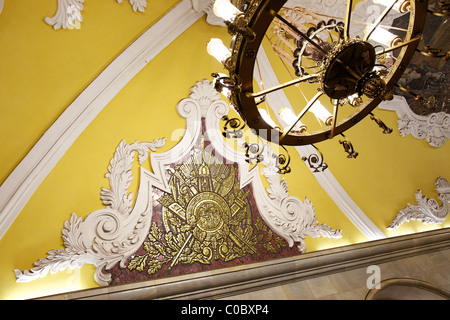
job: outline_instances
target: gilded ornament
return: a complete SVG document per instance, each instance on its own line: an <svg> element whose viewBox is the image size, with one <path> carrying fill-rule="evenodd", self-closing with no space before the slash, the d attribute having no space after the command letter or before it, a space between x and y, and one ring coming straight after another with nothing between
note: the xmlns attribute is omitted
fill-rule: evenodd
<svg viewBox="0 0 450 320"><path fill-rule="evenodd" d="M156 273L167 263L169 270L181 263L189 265L197 262L209 265L215 260L228 261L248 255L258 254L261 250L272 253L277 253L280 248L287 246L285 240L275 235L258 215L254 222L247 198L249 191L240 190L234 166L221 163L215 156L208 152L200 151L193 151L190 158L182 163L174 166L170 172L171 176L169 185L172 192L163 194L157 201L162 205L161 224L153 222L148 238L143 247L146 253L132 258L128 264L128 269L141 272L145 270L151 275Z"/></svg>

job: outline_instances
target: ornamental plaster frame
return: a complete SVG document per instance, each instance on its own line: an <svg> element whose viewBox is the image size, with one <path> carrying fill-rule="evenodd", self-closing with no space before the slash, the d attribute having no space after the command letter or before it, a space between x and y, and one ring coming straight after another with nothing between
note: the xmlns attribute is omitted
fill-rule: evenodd
<svg viewBox="0 0 450 320"><path fill-rule="evenodd" d="M394 230L404 223L414 220L418 220L425 224L442 224L449 215L450 211L449 202L450 204L450 183L443 177L438 177L435 182L436 190L438 193L438 198L443 204L439 205L437 200L430 198L430 199L422 195L422 190L417 190L415 194L417 205L408 204L408 206L404 208L397 214L395 218L390 224L387 229L390 230Z"/></svg>
<svg viewBox="0 0 450 320"><path fill-rule="evenodd" d="M82 22L83 20L81 13L83 9L83 4L84 0L58 0L56 14L52 17L45 17L44 20L48 25L52 26L54 30L63 29L73 29L74 25ZM147 5L147 0L129 0L130 5L131 5L134 12L144 12ZM118 4L122 3L122 0L117 0Z"/></svg>
<svg viewBox="0 0 450 320"><path fill-rule="evenodd" d="M58 0L56 14L52 17L45 17L44 20L46 23L52 26L54 30L60 29L73 28L75 24L80 24L83 20L81 13L83 9L83 4L84 0Z"/></svg>
<svg viewBox="0 0 450 320"><path fill-rule="evenodd" d="M79 25L83 20L81 13L83 9L83 4L84 0L58 0L57 9L55 15L52 17L45 17L44 21L56 30L61 29L80 29ZM225 26L223 20L215 16L212 9L213 2L210 0L190 0L192 3L192 8L197 12L204 11L207 15L207 22L213 25L218 25ZM147 0L128 0L134 12L144 12L147 7ZM3 0L0 0L0 14L3 6ZM117 3L121 4L123 0L117 0Z"/></svg>
<svg viewBox="0 0 450 320"><path fill-rule="evenodd" d="M398 127L400 135L404 137L409 134L418 139L426 139L426 140L430 146L438 148L444 145L446 140L450 138L450 114L443 112L434 113L424 116L415 114L411 109L403 96L396 95L393 100L381 103L377 108L396 112L398 117Z"/></svg>
<svg viewBox="0 0 450 320"><path fill-rule="evenodd" d="M38 259L31 270L14 270L18 282L26 282L69 268L80 268L86 264L96 265L95 281L102 286L108 285L112 276L106 272L120 262L120 268L126 268L126 260L136 252L145 240L152 221L153 207L153 187L171 194L166 174L167 166L178 163L193 150L201 135L210 141L216 157L220 156L225 163L237 163L239 170L240 189L251 183L257 207L262 218L272 230L287 241L290 247L296 245L301 254L306 251L305 236L318 237L341 238L342 230L335 230L325 224L318 224L312 203L307 199L303 202L297 198L288 194L286 181L280 179L276 169L272 149L266 145L263 170L270 186L270 195L266 194L257 165L250 169L245 153L236 151L225 142L221 133L219 124L222 117L228 114L229 108L225 101L221 101L210 80L198 81L191 89L191 94L177 105L177 111L186 121L186 129L179 143L164 153L150 153L152 172L141 166L139 188L134 205L132 194L127 191L132 180L131 169L135 151L139 156L140 165L148 159L150 152L165 145L166 138L156 139L152 142L146 142L127 144L123 141L119 144L109 166L106 176L110 181L110 189L101 188L101 199L106 208L91 212L84 221L74 213L64 224L62 232L65 249L50 250L46 258ZM206 132L202 134L202 118L205 119Z"/></svg>

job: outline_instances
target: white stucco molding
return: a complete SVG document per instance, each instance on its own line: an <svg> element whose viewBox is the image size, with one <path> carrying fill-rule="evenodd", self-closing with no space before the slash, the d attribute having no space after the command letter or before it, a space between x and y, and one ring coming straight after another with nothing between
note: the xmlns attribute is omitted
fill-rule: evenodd
<svg viewBox="0 0 450 320"><path fill-rule="evenodd" d="M147 6L147 0L129 0L130 5L131 5L134 12L140 11L138 12L144 12ZM122 3L122 0L117 0L118 3Z"/></svg>
<svg viewBox="0 0 450 320"><path fill-rule="evenodd" d="M76 23L80 23L83 21L81 13L83 9L83 4L84 0L58 0L57 9L55 15L52 17L45 17L44 21L48 24L52 26L56 30L61 28L65 29L69 27L73 27Z"/></svg>
<svg viewBox="0 0 450 320"><path fill-rule="evenodd" d="M435 147L439 147L443 146L446 140L450 138L450 114L443 112L434 113L424 116L415 114L411 109L403 96L399 96L395 95L393 100L384 102L380 104L379 109L394 111L397 113L398 119L398 127L400 135L404 138L408 133L418 139L426 139L430 146Z"/></svg>
<svg viewBox="0 0 450 320"><path fill-rule="evenodd" d="M113 61L66 109L63 113L45 133L0 187L0 240L40 184L78 137L100 112L129 81L150 62L153 58L197 20L204 15L203 11L195 11L190 0L183 0L162 18L145 32Z"/></svg>
<svg viewBox="0 0 450 320"><path fill-rule="evenodd" d="M83 9L84 0L58 0L56 14L51 17L45 17L44 21L56 30L61 28L64 29L68 28L71 29L80 29L80 24L83 20L81 13ZM197 12L204 11L207 15L207 22L213 25L224 25L223 20L216 17L213 13L212 8L213 0L191 0L193 9ZM134 12L144 12L147 7L147 0L128 0ZM3 4L3 0L0 0L0 6ZM117 0L117 3L122 3L122 0ZM0 7L0 14L2 8Z"/></svg>
<svg viewBox="0 0 450 320"><path fill-rule="evenodd" d="M77 24L81 23L83 20L81 13L83 9L83 4L84 0L58 0L56 12L54 16L50 17L45 17L44 21L51 26L56 30L61 28L64 29L68 28L72 30L75 25L75 29L78 28ZM134 12L144 12L147 5L147 0L129 0L130 5L131 5ZM122 3L122 0L117 0L118 3Z"/></svg>
<svg viewBox="0 0 450 320"><path fill-rule="evenodd" d="M408 204L408 206L402 209L388 227L389 230L394 230L404 223L414 220L418 220L425 224L442 224L445 219L447 218L450 213L449 205L450 201L450 183L443 177L438 177L435 183L436 189L438 193L438 197L442 203L441 205L434 199L423 196L421 190L417 190L415 194L417 205Z"/></svg>
<svg viewBox="0 0 450 320"><path fill-rule="evenodd" d="M141 182L140 187L141 196L137 198L133 206L132 193L128 193L128 188L133 178L131 169L135 154L138 153L139 163L142 164L148 157L149 151L154 151L165 144L166 138L162 139L156 139L152 142L146 142L127 144L123 140L118 146L108 168L106 176L110 182L110 188L102 188L100 197L105 207L89 214L84 220L73 212L69 220L65 221L62 236L65 248L63 249L50 250L46 258L42 258L34 263L34 268L23 272L19 269L14 270L18 282L28 282L62 270L80 268L87 264L96 265L95 280L100 284L107 284L111 276L102 272L119 263L124 264L127 258L137 250L144 240L151 222L152 206L148 204L148 198L142 196L151 194L151 183Z"/></svg>

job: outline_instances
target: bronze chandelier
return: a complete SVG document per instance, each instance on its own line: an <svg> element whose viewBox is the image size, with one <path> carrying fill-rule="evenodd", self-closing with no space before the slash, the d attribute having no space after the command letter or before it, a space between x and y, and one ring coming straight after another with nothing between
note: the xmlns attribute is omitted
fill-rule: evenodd
<svg viewBox="0 0 450 320"><path fill-rule="evenodd" d="M229 49L218 39L212 39L208 46L208 52L223 63L228 75L213 73L216 90L226 95L237 113L254 132L271 132L263 138L283 146L309 145L341 135L345 138L341 142L349 157L357 158L350 141L342 134L368 115L387 133L393 132L371 112L384 100L392 99L391 90L396 86L408 93L408 89L397 84L415 52L434 57L448 59L449 55L425 46L425 50L417 50L422 38L427 13L448 16L448 5L446 1L440 0L441 12L429 12L427 0L374 0L382 9L381 14L373 21L360 22L352 19L352 14L356 1L347 0L344 17L337 17L313 12L307 8L284 8L286 0L274 0L234 1L236 7L228 0L215 0L214 12L224 20L233 39ZM283 128L275 123L259 105L270 93L298 85L316 86L316 94L303 105L298 113L286 120L287 126ZM270 88L256 91L254 75L257 53L264 39L269 39L276 53L295 75L291 80ZM382 21L393 11L409 16L406 28L393 28L400 32L392 34ZM232 132L236 136L243 127L238 119L226 119L225 134ZM322 122L320 128L311 130L303 121L307 113L312 113ZM364 34L350 36L351 25L365 23ZM257 154L253 158L258 160L259 148L248 146L248 155ZM409 91L419 99L421 95ZM272 31L272 37L267 36L268 31ZM279 170L284 173L290 170Z"/></svg>

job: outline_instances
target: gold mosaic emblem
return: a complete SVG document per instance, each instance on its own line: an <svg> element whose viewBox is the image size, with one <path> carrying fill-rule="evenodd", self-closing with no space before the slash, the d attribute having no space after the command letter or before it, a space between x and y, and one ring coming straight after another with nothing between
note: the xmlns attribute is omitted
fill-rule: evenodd
<svg viewBox="0 0 450 320"><path fill-rule="evenodd" d="M244 192L239 187L234 166L225 164L209 152L205 152L202 147L202 151L193 151L188 160L168 171L170 175L169 185L171 193L165 193L157 200L162 206L160 226L154 221L147 239L143 246L146 253L132 258L127 266L129 270L145 271L146 267L149 274L153 274L160 270L164 265L168 265L169 270L180 263L189 265L198 262L209 265L216 260L229 261L249 254L254 255L262 250L267 252L276 253L282 247L288 246L286 242L271 231L259 216L253 220L251 210L247 199L249 191Z"/></svg>

